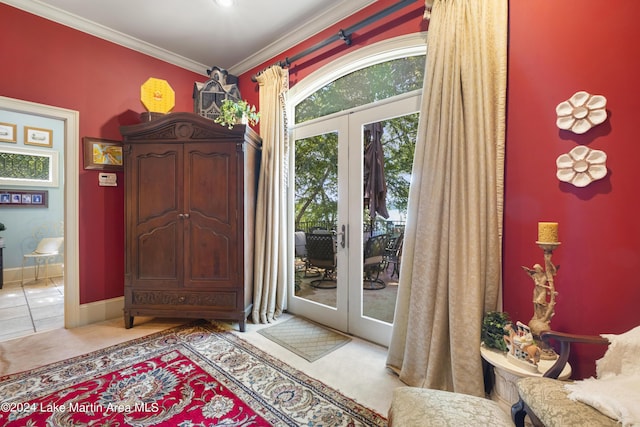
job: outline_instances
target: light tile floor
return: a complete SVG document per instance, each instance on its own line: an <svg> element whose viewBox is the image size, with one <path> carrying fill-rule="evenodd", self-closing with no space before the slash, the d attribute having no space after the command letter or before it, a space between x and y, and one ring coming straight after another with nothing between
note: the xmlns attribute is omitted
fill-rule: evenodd
<svg viewBox="0 0 640 427"><path fill-rule="evenodd" d="M232 322L233 333L271 355L317 379L362 404L386 416L394 388L403 385L395 374L386 369L385 364L387 352L385 348L354 337L349 343L313 362L309 362L260 334L258 330L273 324L261 325L247 323L247 332L239 332L238 322ZM135 326L125 330L122 316L115 319L71 329L61 328L31 335L27 337L0 342L0 377L73 357L146 335L187 322L192 320L136 317ZM293 316L285 313L275 323L285 321Z"/></svg>
<svg viewBox="0 0 640 427"><path fill-rule="evenodd" d="M19 283L9 283L4 285L0 292L0 342L14 338L22 337L38 332L64 327L64 282L63 277L55 277L27 282L23 285Z"/></svg>
<svg viewBox="0 0 640 427"><path fill-rule="evenodd" d="M125 330L122 317L74 329L64 329L64 282L62 277L26 283L23 287L18 283L6 284L0 291L0 376L25 370L89 352L184 323L191 320L172 319L136 318L136 327ZM385 367L387 349L354 337L352 341L312 363L307 361L259 334L258 330L272 325L259 325L248 323L246 333L234 332L244 339L285 362L332 387L370 408L386 416L390 403L393 389L404 384ZM279 323L293 317L285 312L278 321ZM238 324L234 323L234 328L238 330Z"/></svg>
<svg viewBox="0 0 640 427"><path fill-rule="evenodd" d="M255 324L248 322L246 332L238 332L238 322L232 322L233 333L264 351L332 387L360 403L386 416L390 405L393 389L405 385L386 366L387 348L353 337L349 343L313 362L309 362L260 334L259 330L274 324ZM136 317L135 327L125 330L122 317L71 329L59 328L33 334L35 322L31 323L30 330L21 332L28 335L17 339L3 339L0 334L0 377L84 354L122 342L127 341L191 321L187 319L171 319ZM0 292L0 316L12 309L8 298L3 298L7 293L7 287ZM35 293L36 287L25 285L25 291L18 285L13 292ZM62 295L62 284L56 285L52 283L47 286L41 285L43 295L47 289L60 287L60 295ZM276 323L282 322L294 316L284 312ZM20 298L12 297L17 302Z"/></svg>

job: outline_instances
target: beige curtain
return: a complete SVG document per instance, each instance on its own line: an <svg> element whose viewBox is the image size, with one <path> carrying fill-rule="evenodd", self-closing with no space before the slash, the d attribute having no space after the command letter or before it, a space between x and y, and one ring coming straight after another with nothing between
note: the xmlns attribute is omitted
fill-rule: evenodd
<svg viewBox="0 0 640 427"><path fill-rule="evenodd" d="M261 73L257 78L259 86L260 130L263 142L256 211L255 253L254 272L254 302L251 320L255 323L269 323L276 319L286 307L287 260L286 217L286 200L285 193L287 174L288 145L285 107L285 100L288 89L288 72L277 65Z"/></svg>
<svg viewBox="0 0 640 427"><path fill-rule="evenodd" d="M431 11L423 97L409 200L407 228L393 332L387 362L389 367L399 372L401 380L410 385L484 396L481 356L479 350L482 318L485 312L496 309L501 279L501 243L506 83L507 0L434 0Z"/></svg>

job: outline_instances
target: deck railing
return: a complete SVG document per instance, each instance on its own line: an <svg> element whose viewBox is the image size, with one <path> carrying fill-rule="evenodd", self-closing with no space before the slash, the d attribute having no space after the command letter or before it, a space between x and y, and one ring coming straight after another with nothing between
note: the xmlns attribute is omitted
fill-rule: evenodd
<svg viewBox="0 0 640 427"><path fill-rule="evenodd" d="M373 224L369 223L364 224L363 229L365 233L370 233L370 235L387 234L400 234L404 229L406 222L404 221L374 221ZM301 222L297 224L296 229L298 231L303 231L306 233L311 233L315 230L327 230L336 231L336 223L329 221L314 221L312 222Z"/></svg>

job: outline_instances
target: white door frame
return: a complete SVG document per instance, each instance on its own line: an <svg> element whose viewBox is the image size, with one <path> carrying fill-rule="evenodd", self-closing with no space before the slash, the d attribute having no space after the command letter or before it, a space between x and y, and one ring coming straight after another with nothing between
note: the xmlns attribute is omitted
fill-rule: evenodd
<svg viewBox="0 0 640 427"><path fill-rule="evenodd" d="M356 224L363 224L362 210L363 190L362 180L363 174L363 125L378 122L419 112L420 108L421 95L419 91L402 95L380 102L368 105L366 109L362 109L349 115L349 138L350 156L355 157L356 161L350 163L349 176L349 197L351 204L349 222L351 223L349 241L352 247L362 249L350 251L349 291L348 324L349 333L384 346L389 346L392 332L392 324L373 318L364 316L364 292L377 292L373 290L364 290L362 285L363 279L363 251L364 243L362 230Z"/></svg>
<svg viewBox="0 0 640 427"><path fill-rule="evenodd" d="M0 108L16 112L42 116L64 122L64 207L64 251L65 255L64 266L64 323L66 328L72 328L87 323L81 321L79 291L79 267L78 263L79 245L79 227L78 223L79 207L78 175L79 119L79 112L71 110L0 96Z"/></svg>
<svg viewBox="0 0 640 427"><path fill-rule="evenodd" d="M304 316L330 327L368 340L385 346L389 345L393 325L386 322L363 316L363 242L363 234L362 230L363 218L362 202L363 198L363 126L368 123L381 121L420 112L421 90L405 94L300 124L293 129L292 136L291 177L295 170L295 140L333 132L337 132L339 148L338 159L338 216L337 227L339 232L342 225L347 225L346 247L337 246L338 265L337 270L336 307L332 307L295 296L295 283L289 283L288 309L293 313ZM290 191L290 206L293 206L293 195L294 191ZM293 271L293 263L291 259L289 271ZM289 234L293 237L293 229Z"/></svg>
<svg viewBox="0 0 640 427"><path fill-rule="evenodd" d="M348 332L348 288L340 284L348 283L348 261L345 257L348 251L348 247L343 248L338 242L337 247L337 257L336 280L338 284L336 291L336 307L332 307L299 297L295 296L295 284L293 280L288 285L288 302L287 307L290 312L299 314L330 327L344 332ZM348 170L348 146L345 142L348 136L348 115L344 114L324 120L317 120L298 129L293 130L291 139L292 143L292 153L295 153L295 140L336 132L338 136L338 172L339 176L338 185L338 200L345 200L348 193L347 179L340 179L340 173ZM348 208L339 202L337 217L337 224L338 228L343 224L347 224L349 217ZM294 191L289 191L289 206L293 206ZM292 155L290 161L291 170L295 171L295 155ZM293 272L293 257L290 257L289 270ZM339 242L342 238L342 236L337 236ZM288 234L293 237L293 230ZM293 216L293 212L289 213ZM293 273L290 277L294 277Z"/></svg>

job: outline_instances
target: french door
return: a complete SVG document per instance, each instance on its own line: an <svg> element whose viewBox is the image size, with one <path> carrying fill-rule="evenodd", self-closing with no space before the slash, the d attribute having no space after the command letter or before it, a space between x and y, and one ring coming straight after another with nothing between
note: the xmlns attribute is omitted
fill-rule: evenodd
<svg viewBox="0 0 640 427"><path fill-rule="evenodd" d="M378 122L387 138L391 127L396 133L404 119L417 122L420 96L414 93L303 123L295 127L292 133L293 149L291 170L295 177L289 180L298 184L290 193L292 220L291 238L296 248L295 258L291 263L295 280L290 284L288 306L289 311L333 328L387 346L390 340L398 283L398 264L390 265L386 255L377 257L373 268L364 268L365 246L370 237L380 236L377 240L390 247L392 242L403 230L392 221L377 222L383 226L374 229L364 197L365 145L369 140L366 126ZM300 221L313 203L317 204L312 221ZM315 246L319 242L323 242L325 250L319 254ZM386 159L394 153L384 153Z"/></svg>

